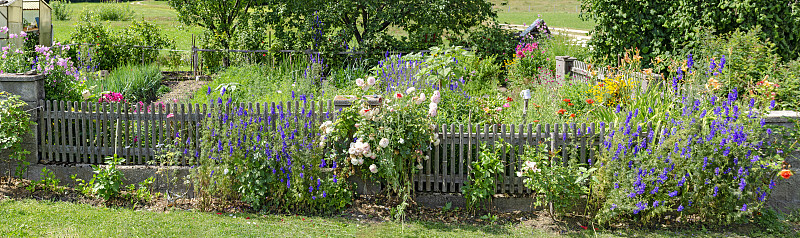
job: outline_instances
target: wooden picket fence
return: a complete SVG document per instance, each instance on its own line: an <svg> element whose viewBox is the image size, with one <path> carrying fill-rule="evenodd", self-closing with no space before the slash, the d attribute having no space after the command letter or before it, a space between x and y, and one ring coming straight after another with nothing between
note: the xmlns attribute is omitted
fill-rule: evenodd
<svg viewBox="0 0 800 238"><path fill-rule="evenodd" d="M196 104L153 104L149 105L117 103L45 101L39 114L40 156L45 163L58 164L104 164L106 158L115 154L126 159L125 165L150 165L159 150L164 149L164 145L173 144L176 139L189 140L196 143L180 143L178 150L201 151L198 141L202 136L203 120L211 115L214 105ZM550 125L527 124L523 125L475 125L454 124L438 126L437 133L441 143L437 146L432 145L428 155L430 159L422 161L423 168L415 177L416 191L458 193L468 180L470 165L477 159L481 143L502 146L510 145L509 152L499 154L505 167L497 186L497 193L520 194L531 193L523 184L523 179L515 176L523 161L520 156L525 153L526 145L546 143L560 153L564 163L569 159L577 159L584 163L595 156L596 148L602 140L604 129L595 125L558 124ZM312 116L302 120L311 120L313 126L336 117L333 101L318 101L312 102L292 101L288 102L236 105L265 118L271 113L269 108L287 108L289 112L311 111ZM183 158L178 165L187 166L192 163ZM499 144L500 139L507 143Z"/></svg>

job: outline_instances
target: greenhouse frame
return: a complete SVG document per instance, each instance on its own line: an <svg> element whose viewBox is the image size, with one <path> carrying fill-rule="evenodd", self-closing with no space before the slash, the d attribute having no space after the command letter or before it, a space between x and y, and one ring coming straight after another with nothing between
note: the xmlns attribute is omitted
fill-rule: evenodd
<svg viewBox="0 0 800 238"><path fill-rule="evenodd" d="M27 33L29 37L33 37L38 36L38 45L51 46L53 41L53 28L51 18L51 7L43 0L0 0L0 28L7 27L9 31L4 31L0 32L0 46L9 46L18 47L23 45L23 38L19 37L11 38L11 36L18 35L23 31Z"/></svg>

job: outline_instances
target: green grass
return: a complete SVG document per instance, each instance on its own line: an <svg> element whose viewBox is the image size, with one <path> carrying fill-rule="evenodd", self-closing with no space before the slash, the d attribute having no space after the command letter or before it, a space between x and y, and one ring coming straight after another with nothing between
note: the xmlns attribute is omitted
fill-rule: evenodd
<svg viewBox="0 0 800 238"><path fill-rule="evenodd" d="M135 13L132 19L143 19L151 22L157 26L160 30L166 34L168 38L175 40L175 49L187 50L191 49L191 34L198 36L204 31L201 27L183 25L177 21L177 13L168 5L166 1L157 1L147 0L139 4L132 4L132 2L114 3L74 3L68 4L68 8L72 10L72 18L67 21L53 21L54 29L54 40L60 42L70 42L70 35L74 30L76 25L80 20L79 16L81 11L91 9L95 9L105 4L118 5L128 4ZM108 21L104 23L111 29L118 31L129 26L132 21Z"/></svg>
<svg viewBox="0 0 800 238"><path fill-rule="evenodd" d="M398 222L366 223L334 217L318 217L248 214L223 214L189 211L173 211L166 213L117 208L95 207L84 204L30 200L12 200L6 199L0 201L0 237L481 237L558 237L559 235L516 224L489 226L451 225L440 223L416 222ZM644 230L629 229L625 230L575 231L566 234L570 237L701 237L760 236L765 234L722 231L703 231L691 229L663 230Z"/></svg>
<svg viewBox="0 0 800 238"><path fill-rule="evenodd" d="M94 86L95 95L105 91L118 92L124 95L125 99L131 102L136 102L141 101L148 102L156 99L159 95L159 90L162 86L162 81L163 77L159 66L153 65L130 65L120 67L111 72L107 77L103 78L90 77L86 84L90 87Z"/></svg>
<svg viewBox="0 0 800 238"><path fill-rule="evenodd" d="M495 4L495 9L498 13L498 21L513 24L531 24L535 19L540 18L544 19L548 26L584 30L591 30L594 26L594 22L583 21L579 18L580 10L580 0L553 0L549 1L541 0L489 0ZM505 1L506 5L502 5Z"/></svg>

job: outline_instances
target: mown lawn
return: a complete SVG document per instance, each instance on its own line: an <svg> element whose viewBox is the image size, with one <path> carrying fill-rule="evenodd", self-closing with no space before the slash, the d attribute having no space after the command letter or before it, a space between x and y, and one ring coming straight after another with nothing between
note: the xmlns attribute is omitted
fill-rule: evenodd
<svg viewBox="0 0 800 238"><path fill-rule="evenodd" d="M495 9L498 14L498 19L501 23L506 22L512 24L529 24L538 18L543 19L549 26L563 28L567 28L583 30L592 30L595 24L589 21L584 21L580 19L580 0L489 0L495 4Z"/></svg>
<svg viewBox="0 0 800 238"><path fill-rule="evenodd" d="M225 214L185 211L162 212L140 211L122 208L95 207L84 204L30 200L18 200L2 199L0 205L0 237L482 237L552 237L561 235L537 230L520 225L486 226L448 225L440 223L412 222L402 223L396 222L368 223L340 218L245 214ZM591 231L573 232L563 235L570 237L730 237L748 236L736 233L687 230L683 229L678 231L602 230L596 233Z"/></svg>
<svg viewBox="0 0 800 238"><path fill-rule="evenodd" d="M72 3L68 5L72 11L72 16L70 20L66 21L53 21L54 29L54 40L60 42L70 42L70 36L80 21L80 13L85 10L96 8L104 4L129 5L135 12L133 19L146 20L154 24L170 39L174 40L176 49L186 50L191 49L191 35L199 36L203 32L202 28L195 26L187 26L178 22L177 17L177 13L170 7L166 1L156 1L148 0L140 2L106 3ZM106 21L105 23L109 29L118 31L129 26L132 21Z"/></svg>

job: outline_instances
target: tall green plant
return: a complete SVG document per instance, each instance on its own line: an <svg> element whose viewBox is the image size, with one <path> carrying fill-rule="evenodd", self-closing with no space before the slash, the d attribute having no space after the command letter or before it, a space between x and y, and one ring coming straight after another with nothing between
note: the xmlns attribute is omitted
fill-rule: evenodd
<svg viewBox="0 0 800 238"><path fill-rule="evenodd" d="M501 153L507 153L512 148L510 144L501 141L492 145L487 145L487 143L482 143L478 152L478 159L470 165L470 180L466 182L462 190L462 193L466 200L468 209L477 209L483 207L486 202L491 202L496 190L498 182L502 182L503 176L498 176L504 169L503 163L499 158Z"/></svg>
<svg viewBox="0 0 800 238"><path fill-rule="evenodd" d="M13 162L21 162L26 154L30 153L21 147L21 146L24 135L28 133L32 123L29 117L29 114L22 109L27 104L21 100L19 95L14 95L0 90L0 150L11 152L8 158L0 158L0 161L5 161L9 160Z"/></svg>

